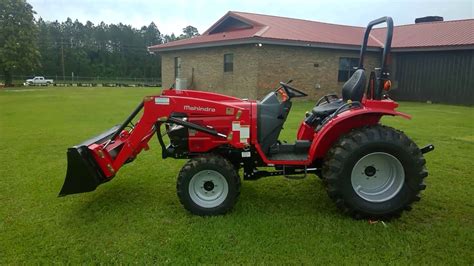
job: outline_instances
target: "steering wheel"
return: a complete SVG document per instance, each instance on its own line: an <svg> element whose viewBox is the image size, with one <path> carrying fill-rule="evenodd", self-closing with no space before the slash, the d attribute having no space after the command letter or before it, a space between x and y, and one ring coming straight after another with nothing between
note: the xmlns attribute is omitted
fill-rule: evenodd
<svg viewBox="0 0 474 266"><path fill-rule="evenodd" d="M332 93L327 95L326 95L320 98L316 104L316 106L318 106L323 103L327 104L330 103L331 103L332 99L339 99L339 96L338 98L337 94Z"/></svg>
<svg viewBox="0 0 474 266"><path fill-rule="evenodd" d="M291 80L287 83L282 82L280 82L281 87L283 88L288 96L289 99L299 97L303 97L308 96L307 94L297 89L288 84L289 83L293 80Z"/></svg>

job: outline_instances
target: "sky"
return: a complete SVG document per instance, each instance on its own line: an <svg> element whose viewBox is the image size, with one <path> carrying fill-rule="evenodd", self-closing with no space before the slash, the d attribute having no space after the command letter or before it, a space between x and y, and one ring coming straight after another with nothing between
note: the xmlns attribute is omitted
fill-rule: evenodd
<svg viewBox="0 0 474 266"><path fill-rule="evenodd" d="M138 28L154 22L163 35L174 33L179 35L184 27L191 25L195 27L202 33L221 17L230 10L281 16L355 26L365 26L370 20L387 15L393 17L395 25L409 24L414 23L415 18L432 15L442 16L446 20L474 18L474 0L374 0L370 1L366 0L320 0L307 1L299 0L240 0L236 1L200 0L188 1L180 0L52 0L27 0L37 13L36 17L49 21L64 21L69 17L73 20L77 19L83 23L89 20L95 24L102 22L128 24Z"/></svg>

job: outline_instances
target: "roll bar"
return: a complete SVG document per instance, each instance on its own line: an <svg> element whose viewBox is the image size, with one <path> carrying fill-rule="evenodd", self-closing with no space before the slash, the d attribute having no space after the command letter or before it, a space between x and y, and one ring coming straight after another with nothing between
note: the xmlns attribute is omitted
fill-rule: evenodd
<svg viewBox="0 0 474 266"><path fill-rule="evenodd" d="M367 47L369 36L373 26L386 22L387 26L387 32L385 41L384 46L382 58L382 72L385 72L387 66L388 58L391 48L392 39L393 33L393 21L391 17L386 16L369 22L369 23L365 31L363 42L360 52L359 64L358 68L361 69L364 67L364 59Z"/></svg>
<svg viewBox="0 0 474 266"><path fill-rule="evenodd" d="M387 29L385 41L382 55L381 66L380 68L376 68L374 72L374 85L372 88L372 95L369 97L373 99L379 100L383 97L383 93L382 93L384 81L389 79L388 67L389 55L390 53L393 34L393 21L391 17L381 17L381 18L371 21L366 28L363 41L360 52L359 64L358 69L364 69L364 59L366 52L369 36L373 26L380 24L385 22L387 25Z"/></svg>

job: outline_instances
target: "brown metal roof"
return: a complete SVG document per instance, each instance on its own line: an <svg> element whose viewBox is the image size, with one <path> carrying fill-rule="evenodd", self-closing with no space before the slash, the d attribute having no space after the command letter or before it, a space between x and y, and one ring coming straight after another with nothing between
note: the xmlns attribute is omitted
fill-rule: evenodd
<svg viewBox="0 0 474 266"><path fill-rule="evenodd" d="M256 43L270 43L292 45L313 46L317 47L357 49L360 45L365 28L360 27L332 24L313 21L266 15L250 13L230 11L200 36L153 46L149 47L150 51L163 51L195 48L200 47L219 46L229 44ZM447 47L474 46L474 19L452 21L423 23L399 26L395 26L392 46L394 50L414 49L440 47ZM382 46L385 36L385 28L378 28L373 30L368 47L377 48ZM222 31L222 25L230 18L236 19L248 25L252 28L235 29L230 26L228 31ZM219 28L219 32L214 31Z"/></svg>
<svg viewBox="0 0 474 266"><path fill-rule="evenodd" d="M439 22L430 22L406 25L398 26L394 27L394 34L392 42L392 47L399 50L413 48L457 47L466 46L474 46L474 19L468 19L464 20L460 20ZM379 40L383 40L385 35L385 28L375 29L372 35Z"/></svg>

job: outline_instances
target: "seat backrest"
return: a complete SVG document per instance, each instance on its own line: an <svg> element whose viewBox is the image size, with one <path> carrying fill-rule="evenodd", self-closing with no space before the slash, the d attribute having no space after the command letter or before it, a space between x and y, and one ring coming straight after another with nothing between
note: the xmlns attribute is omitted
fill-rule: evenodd
<svg viewBox="0 0 474 266"><path fill-rule="evenodd" d="M342 87L342 95L343 99L345 102L349 100L356 101L361 101L364 93L366 81L366 78L364 69L358 69Z"/></svg>

